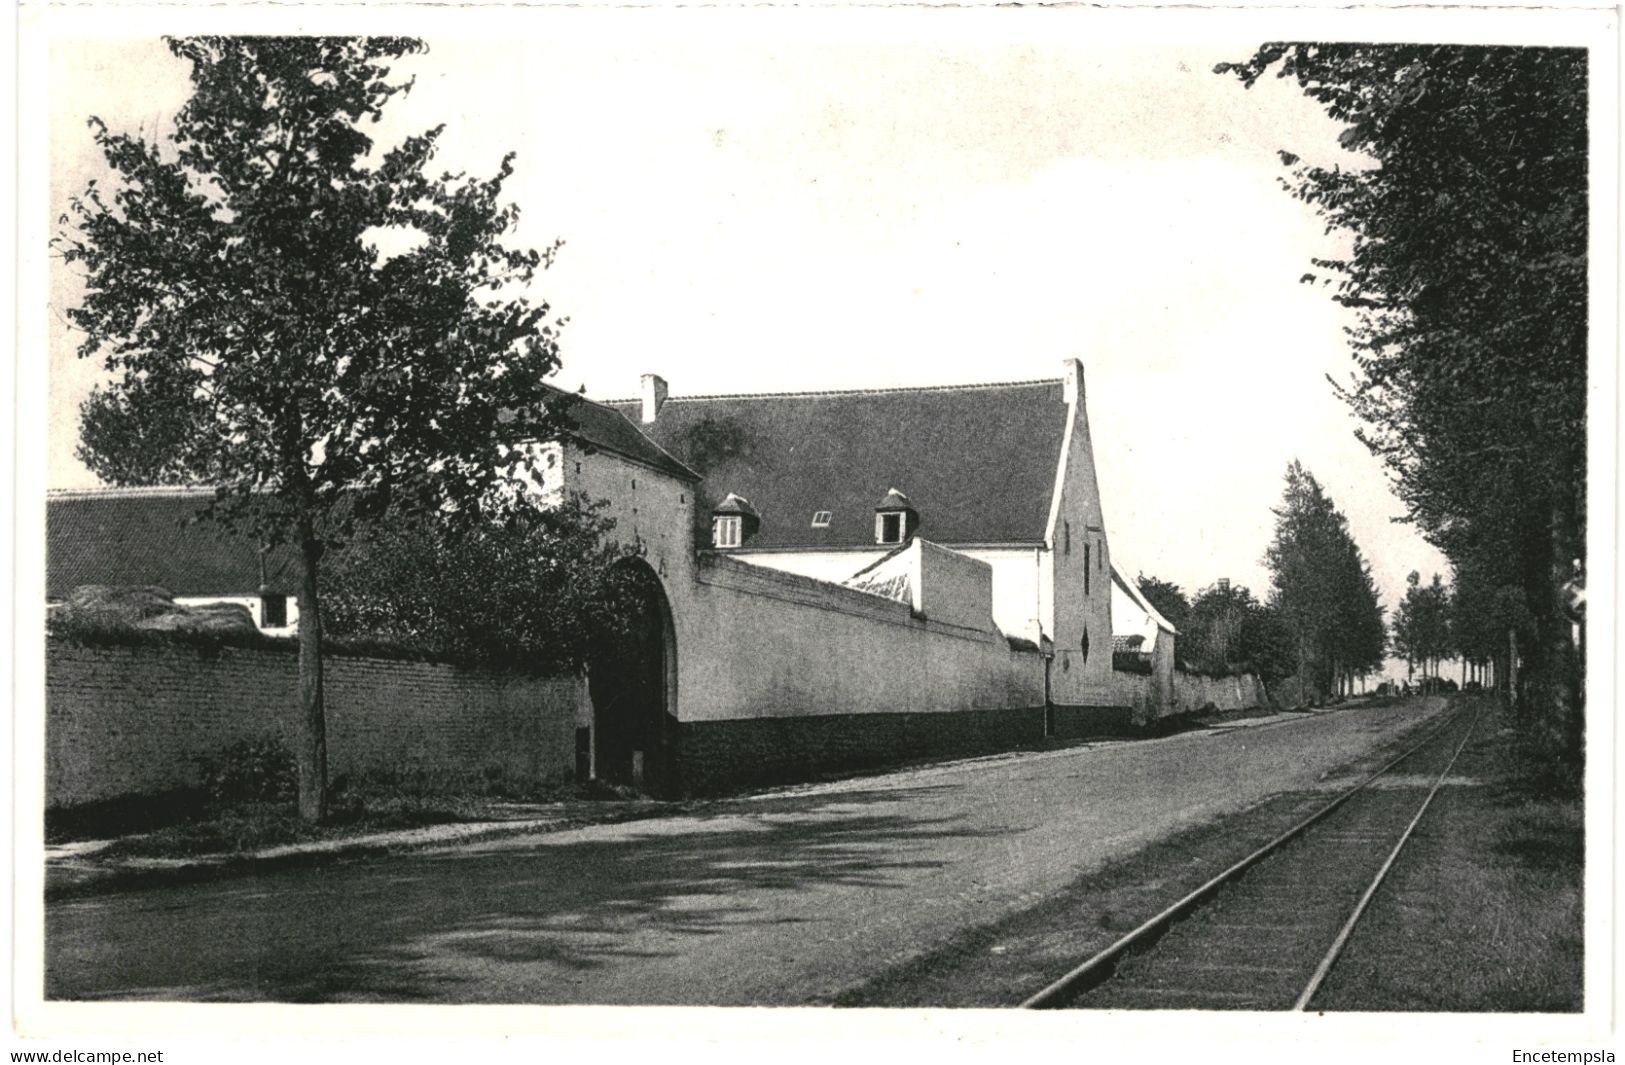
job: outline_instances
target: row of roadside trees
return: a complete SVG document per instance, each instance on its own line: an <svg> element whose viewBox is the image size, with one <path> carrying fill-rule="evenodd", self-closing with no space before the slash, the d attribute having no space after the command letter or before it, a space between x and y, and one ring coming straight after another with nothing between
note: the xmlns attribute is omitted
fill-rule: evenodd
<svg viewBox="0 0 1625 1065"><path fill-rule="evenodd" d="M1407 661L1413 672L1419 669L1424 676L1440 677L1444 662L1460 660L1463 684L1472 683L1507 688L1515 684L1496 672L1507 667L1505 636L1502 619L1518 609L1516 600L1507 589L1497 590L1459 578L1453 587L1448 587L1437 573L1425 584L1417 571L1409 574L1407 594L1396 609L1393 624L1393 652ZM1513 671L1518 663L1512 659Z"/></svg>
<svg viewBox="0 0 1625 1065"><path fill-rule="evenodd" d="M1583 735L1583 588L1585 559L1588 278L1588 58L1585 49L1272 42L1245 61L1218 66L1250 87L1269 70L1291 81L1343 126L1339 144L1367 162L1352 166L1315 166L1283 150L1287 189L1353 242L1347 255L1317 261L1307 281L1325 285L1357 318L1350 335L1358 371L1338 389L1362 423L1361 439L1386 465L1409 519L1446 555L1454 571L1454 646L1471 661L1493 661L1508 698L1555 752L1578 765Z"/></svg>
<svg viewBox="0 0 1625 1065"><path fill-rule="evenodd" d="M1143 594L1181 632L1176 647L1181 667L1208 674L1256 673L1268 683L1296 677L1301 698L1352 694L1359 679L1381 668L1387 647L1384 614L1368 565L1349 531L1347 520L1312 474L1296 460L1286 470L1285 488L1265 557L1272 576L1267 599L1260 601L1248 588L1220 580L1188 600L1176 584L1141 574L1138 583Z"/></svg>

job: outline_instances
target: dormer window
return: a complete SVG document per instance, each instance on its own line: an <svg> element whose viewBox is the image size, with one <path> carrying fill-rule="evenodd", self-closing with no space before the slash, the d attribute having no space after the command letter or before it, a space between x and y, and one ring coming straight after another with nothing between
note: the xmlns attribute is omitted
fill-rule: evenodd
<svg viewBox="0 0 1625 1065"><path fill-rule="evenodd" d="M742 517L734 514L714 517L713 528L713 545L720 549L736 548L742 545Z"/></svg>
<svg viewBox="0 0 1625 1065"><path fill-rule="evenodd" d="M875 538L878 545L900 545L913 535L919 524L919 517L907 496L894 488L889 491L876 508Z"/></svg>
<svg viewBox="0 0 1625 1065"><path fill-rule="evenodd" d="M831 512L825 510L815 511L811 523L811 528L828 528L831 522Z"/></svg>
<svg viewBox="0 0 1625 1065"><path fill-rule="evenodd" d="M282 628L287 626L287 596L274 594L268 589L262 587L260 591L261 607L261 628Z"/></svg>
<svg viewBox="0 0 1625 1065"><path fill-rule="evenodd" d="M722 550L738 548L759 529L760 515L745 497L730 493L713 510L712 544L714 548Z"/></svg>

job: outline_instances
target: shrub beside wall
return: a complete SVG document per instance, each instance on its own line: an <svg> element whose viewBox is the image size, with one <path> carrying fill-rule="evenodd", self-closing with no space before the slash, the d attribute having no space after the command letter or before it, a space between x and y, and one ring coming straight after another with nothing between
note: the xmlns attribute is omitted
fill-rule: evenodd
<svg viewBox="0 0 1625 1065"><path fill-rule="evenodd" d="M162 643L90 644L54 637L47 642L46 807L52 808L201 787L205 766L234 745L273 735L293 738L297 711L297 664L291 653L282 650ZM547 677L424 662L333 655L324 661L330 775L430 781L477 777L541 786L573 779L576 717L587 693L579 676Z"/></svg>

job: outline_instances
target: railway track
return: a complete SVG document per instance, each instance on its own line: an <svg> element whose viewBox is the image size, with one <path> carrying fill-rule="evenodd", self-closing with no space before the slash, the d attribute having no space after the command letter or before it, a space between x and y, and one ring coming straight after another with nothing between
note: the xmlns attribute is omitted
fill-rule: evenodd
<svg viewBox="0 0 1625 1065"><path fill-rule="evenodd" d="M1024 1008L1306 1010L1445 779L1476 725L1478 709L1463 709L1398 756L1261 847L1021 1003Z"/></svg>

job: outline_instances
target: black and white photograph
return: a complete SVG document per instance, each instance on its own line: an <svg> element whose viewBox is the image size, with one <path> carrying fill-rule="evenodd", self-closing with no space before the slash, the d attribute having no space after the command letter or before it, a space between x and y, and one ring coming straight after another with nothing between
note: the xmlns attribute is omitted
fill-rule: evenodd
<svg viewBox="0 0 1625 1065"><path fill-rule="evenodd" d="M995 1055L1044 1039L1049 1057L1180 1044L1221 1056L1316 1046L1327 1060L1614 1060L1619 10L1124 8L1080 6L101 6L21 8L14 488L13 1047L157 1052L202 1035L216 1061L239 1041L339 1061L335 1040L421 1032L502 1041L498 1055L545 1061L551 1037L605 1060L754 1031L760 1053L837 1038Z"/></svg>

